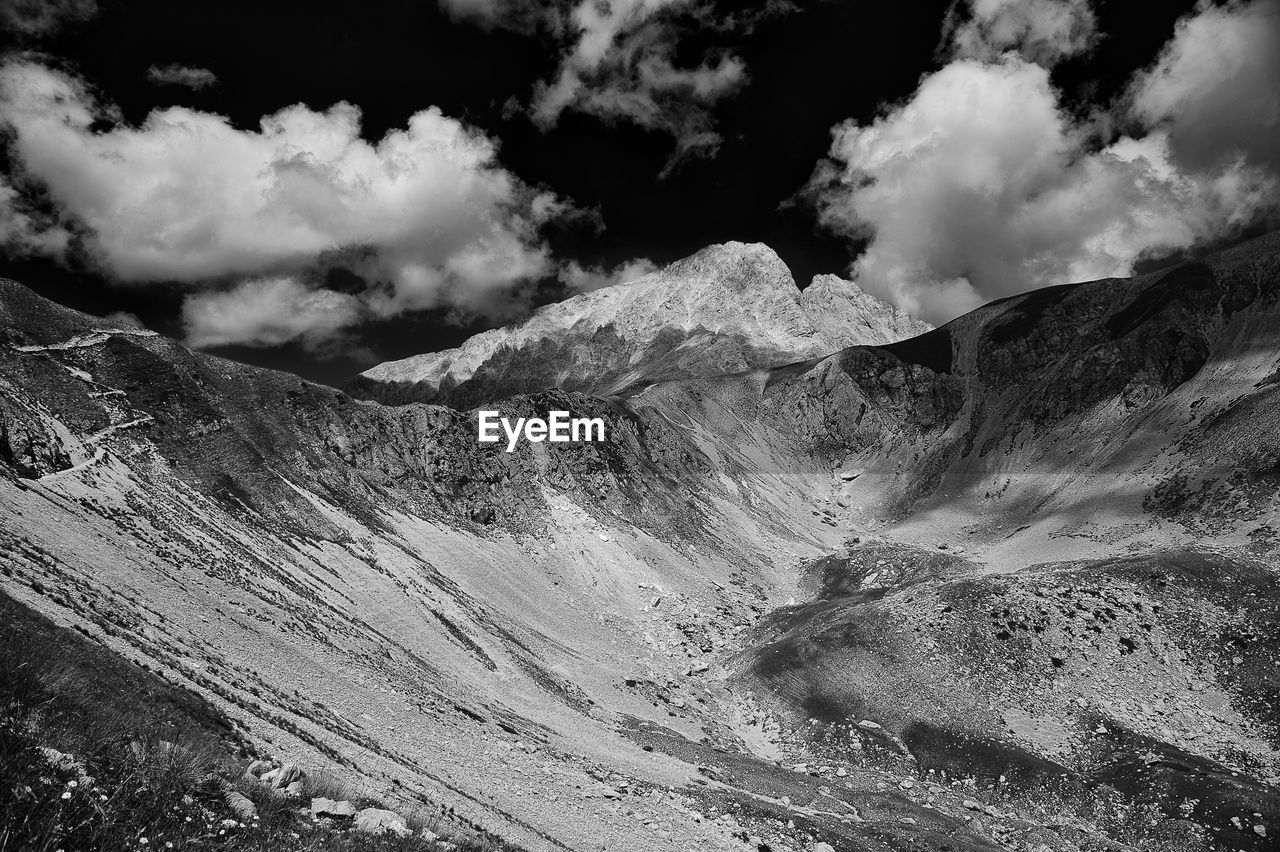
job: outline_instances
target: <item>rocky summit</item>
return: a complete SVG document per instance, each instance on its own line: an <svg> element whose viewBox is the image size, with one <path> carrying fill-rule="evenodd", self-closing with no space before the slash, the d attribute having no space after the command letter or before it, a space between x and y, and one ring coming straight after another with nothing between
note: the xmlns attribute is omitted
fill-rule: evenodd
<svg viewBox="0 0 1280 852"><path fill-rule="evenodd" d="M928 332L839 282L823 278L802 294L768 248L727 244L629 284L576 297L452 351L374 368L349 393L191 351L168 339L58 307L14 282L0 282L0 587L17 600L207 700L280 763L338 776L389 809L367 817L393 833L402 809L425 801L527 850L879 850L918 851L1269 850L1280 828L1280 233L1136 278L1061 285L1002 300ZM519 444L514 451L476 441L477 405L497 398L512 418L561 410L606 421L607 441Z"/></svg>
<svg viewBox="0 0 1280 852"><path fill-rule="evenodd" d="M556 388L600 395L615 395L660 381L714 376L776 367L831 353L850 345L891 343L926 331L930 328L835 276L820 276L801 293L783 261L766 245L729 243L714 246L635 281L587 293L539 309L526 322L476 335L457 349L385 363L366 371L350 386L353 393L386 402L422 401L466 407L497 398Z"/></svg>

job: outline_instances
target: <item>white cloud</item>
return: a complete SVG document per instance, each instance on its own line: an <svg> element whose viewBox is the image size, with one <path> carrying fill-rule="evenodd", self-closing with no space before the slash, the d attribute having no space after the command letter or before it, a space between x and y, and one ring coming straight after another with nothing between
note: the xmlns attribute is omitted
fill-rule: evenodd
<svg viewBox="0 0 1280 852"><path fill-rule="evenodd" d="M1138 259L1154 251L1183 248L1232 231L1275 209L1280 188L1275 176L1236 160L1211 172L1192 174L1181 169L1171 155L1168 135L1161 131L1105 143L1094 127L1077 123L1063 112L1045 69L1009 53L994 63L958 60L925 79L911 99L864 128L848 121L833 130L832 162L816 176L812 189L825 222L841 232L870 242L852 270L860 286L933 323L949 319L987 300L1050 284L1128 274Z"/></svg>
<svg viewBox="0 0 1280 852"><path fill-rule="evenodd" d="M545 130L555 126L566 111L584 112L607 122L624 122L667 133L675 139L676 150L666 167L668 171L689 156L713 156L721 142L712 111L716 102L740 89L749 79L744 61L727 50L709 50L694 65L675 61L680 40L690 31L745 34L764 18L796 11L792 3L770 0L757 8L720 14L703 0L444 0L438 2L455 17L526 32L541 31L564 44L557 72L536 85L530 109L533 120Z"/></svg>
<svg viewBox="0 0 1280 852"><path fill-rule="evenodd" d="M0 247L7 249L9 253L20 256L39 255L64 259L73 235L53 216L42 215L25 199L20 191L0 175Z"/></svg>
<svg viewBox="0 0 1280 852"><path fill-rule="evenodd" d="M973 58L990 61L1009 50L1018 50L1025 58L1047 67L1064 58L1082 53L1091 47L1097 36L1097 22L1089 0L958 0L950 11L944 30L944 39L949 39L954 54L960 58ZM966 8L967 16L961 13L962 6Z"/></svg>
<svg viewBox="0 0 1280 852"><path fill-rule="evenodd" d="M1238 155L1280 173L1280 0L1256 0L1250 3L1232 2L1220 7L1202 3L1198 13L1179 22L1173 39L1166 46L1154 67L1136 78L1130 92L1132 115L1148 126L1167 127L1175 155L1184 165L1196 169L1215 166Z"/></svg>
<svg viewBox="0 0 1280 852"><path fill-rule="evenodd" d="M587 267L572 260L561 269L560 278L569 290L575 293L583 293L633 281L657 270L657 264L646 258L638 258L623 263L613 268Z"/></svg>
<svg viewBox="0 0 1280 852"><path fill-rule="evenodd" d="M197 90L207 88L217 83L218 78L213 72L205 68L173 64L165 66L151 65L146 72L148 80L158 85L177 85Z"/></svg>
<svg viewBox="0 0 1280 852"><path fill-rule="evenodd" d="M110 275L122 281L218 282L236 278L303 274L322 264L349 263L375 287L366 297L372 310L381 315L440 306L500 317L510 311L510 297L532 279L555 271L537 229L549 218L563 214L567 206L547 193L536 193L498 165L494 144L433 107L414 114L405 129L392 131L374 144L360 138L360 110L344 102L320 112L299 104L264 117L257 129L239 130L221 116L177 107L153 111L141 125L94 130L95 119L113 116L77 80L36 64L16 62L0 67L0 122L10 130L10 155L24 182L36 184L83 237L83 250ZM39 233L23 224L14 192L0 198L10 246L31 242ZM241 304L266 303L261 285L257 290L236 292Z"/></svg>
<svg viewBox="0 0 1280 852"><path fill-rule="evenodd" d="M554 125L566 109L578 110L609 121L622 120L669 133L676 139L677 149L668 168L687 155L713 155L721 142L710 111L711 104L739 89L747 80L746 65L737 57L724 53L709 56L695 67L678 67L673 60L680 33L676 20L679 13L696 22L706 14L705 8L692 0L614 0L608 3L580 0L568 18L568 28L577 39L562 60L555 79L538 85L533 106L534 120L545 128Z"/></svg>
<svg viewBox="0 0 1280 852"><path fill-rule="evenodd" d="M182 316L188 343L196 347L235 345L258 346L276 346L295 341L311 347L321 346L332 339L335 334L358 320L362 310L359 300L351 295L323 290L310 290L294 277L280 276L245 280L229 291L201 293L188 298L183 305Z"/></svg>
<svg viewBox="0 0 1280 852"><path fill-rule="evenodd" d="M49 36L66 25L86 21L94 17L98 10L96 0L0 0L0 25L6 32L23 36L36 37Z"/></svg>

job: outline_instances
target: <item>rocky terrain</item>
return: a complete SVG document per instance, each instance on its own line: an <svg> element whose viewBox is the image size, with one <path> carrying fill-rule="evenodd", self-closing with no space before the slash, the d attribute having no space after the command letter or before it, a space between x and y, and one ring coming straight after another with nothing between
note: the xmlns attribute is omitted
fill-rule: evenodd
<svg viewBox="0 0 1280 852"><path fill-rule="evenodd" d="M218 359L45 302L14 282L0 287L0 583L10 595L213 702L268 755L346 775L394 807L430 802L529 850L1267 850L1280 830L1280 682L1276 543L1280 474L1280 234L1215 255L1145 276L1049 288L998 302L914 338L887 340L885 313L865 320L872 345L856 345L860 299L819 289L808 304L765 248L719 246L632 285L586 294L451 352L374 369L348 393ZM515 417L558 408L607 420L609 441L592 444L477 444L475 406L484 401ZM813 306L850 305L845 324Z"/></svg>
<svg viewBox="0 0 1280 852"><path fill-rule="evenodd" d="M60 849L290 850L296 852L504 852L512 848L448 813L419 806L402 814L382 806L340 776L312 773L297 765L256 757L257 748L208 701L69 629L60 627L0 592L0 842L5 848L47 852Z"/></svg>

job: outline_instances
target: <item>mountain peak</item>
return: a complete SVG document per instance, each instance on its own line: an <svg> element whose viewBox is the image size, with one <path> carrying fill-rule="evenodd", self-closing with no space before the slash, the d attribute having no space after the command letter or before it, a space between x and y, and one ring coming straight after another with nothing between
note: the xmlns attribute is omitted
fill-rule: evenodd
<svg viewBox="0 0 1280 852"><path fill-rule="evenodd" d="M709 276L721 281L731 289L747 289L753 286L763 285L795 293L798 299L799 290L786 265L775 251L766 244L731 241L705 247L689 257L676 261L656 274L665 274L669 278L685 279L702 276Z"/></svg>
<svg viewBox="0 0 1280 852"><path fill-rule="evenodd" d="M466 406L493 399L555 387L609 395L657 381L770 368L827 354L849 345L886 343L920 332L897 319L893 308L861 292L843 299L825 288L806 302L785 263L770 246L758 243L727 242L710 246L634 281L579 295L541 308L522 322L475 336L456 349L384 363L362 374L352 389L388 401L436 401Z"/></svg>
<svg viewBox="0 0 1280 852"><path fill-rule="evenodd" d="M830 274L821 274L814 277L801 296L801 308L816 329L840 348L868 343L878 338L887 343L914 337L932 330L932 326L914 318L905 312L861 289L855 282Z"/></svg>

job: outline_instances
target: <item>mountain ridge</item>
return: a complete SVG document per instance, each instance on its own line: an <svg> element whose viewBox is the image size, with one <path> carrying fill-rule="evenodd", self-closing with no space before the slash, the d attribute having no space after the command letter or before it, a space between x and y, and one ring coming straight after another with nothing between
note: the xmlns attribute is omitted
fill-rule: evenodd
<svg viewBox="0 0 1280 852"><path fill-rule="evenodd" d="M714 245L637 280L579 295L542 307L523 322L475 335L456 349L410 357L372 367L351 383L352 392L380 400L442 402L468 407L487 397L525 393L556 387L608 396L655 380L720 374L775 366L832 352L855 343L887 342L929 328L834 276L822 276L802 292L777 254L764 244L727 243Z"/></svg>

